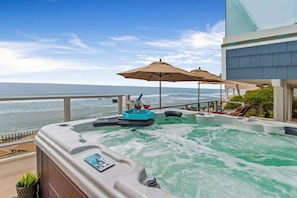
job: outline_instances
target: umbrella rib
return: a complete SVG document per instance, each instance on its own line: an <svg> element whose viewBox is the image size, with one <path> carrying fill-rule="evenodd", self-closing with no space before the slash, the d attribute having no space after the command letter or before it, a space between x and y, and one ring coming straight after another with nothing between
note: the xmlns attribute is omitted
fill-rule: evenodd
<svg viewBox="0 0 297 198"><path fill-rule="evenodd" d="M128 75L124 77L126 78L131 78L137 74L139 73L137 72L129 74Z"/></svg>
<svg viewBox="0 0 297 198"><path fill-rule="evenodd" d="M168 73L168 74L170 77L172 82L176 82L172 75L173 74Z"/></svg>
<svg viewBox="0 0 297 198"><path fill-rule="evenodd" d="M150 81L154 74L155 73L151 73L148 78L147 80Z"/></svg>

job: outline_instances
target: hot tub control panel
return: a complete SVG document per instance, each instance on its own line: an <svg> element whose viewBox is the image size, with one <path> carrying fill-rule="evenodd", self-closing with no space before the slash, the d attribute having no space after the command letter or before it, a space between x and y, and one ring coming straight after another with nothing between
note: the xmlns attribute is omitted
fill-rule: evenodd
<svg viewBox="0 0 297 198"><path fill-rule="evenodd" d="M109 168L113 166L114 164L106 159L101 155L97 153L94 154L89 156L84 159L84 161L91 165L93 167L97 170L101 172L102 172Z"/></svg>

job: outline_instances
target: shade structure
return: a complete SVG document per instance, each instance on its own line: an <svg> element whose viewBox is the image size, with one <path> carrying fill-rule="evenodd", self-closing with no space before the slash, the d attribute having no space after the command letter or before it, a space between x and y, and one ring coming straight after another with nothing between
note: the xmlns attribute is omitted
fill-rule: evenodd
<svg viewBox="0 0 297 198"><path fill-rule="evenodd" d="M162 62L161 58L160 61L153 62L149 65L130 70L123 72L117 74L126 77L124 78L140 79L150 81L159 81L159 108L161 108L161 82L164 81L172 82L191 81L196 81L202 78L197 75L182 69L173 66L165 62L163 62Z"/></svg>
<svg viewBox="0 0 297 198"><path fill-rule="evenodd" d="M201 83L206 84L220 84L224 83L220 76L218 76L209 72L205 70L203 70L199 67L200 68L191 71L191 73L193 73L204 78L199 79L198 82L198 92L197 107L198 112L200 109L200 85ZM222 106L222 88L220 88L220 102Z"/></svg>
<svg viewBox="0 0 297 198"><path fill-rule="evenodd" d="M255 84L251 84L243 82L241 82L230 80L225 80L224 82L225 86L226 96L228 99L228 90L230 89L234 91L235 88L237 90L237 94L240 95L241 95L240 92L241 89L248 90L253 90L258 89L257 85ZM234 92L233 95L234 97Z"/></svg>
<svg viewBox="0 0 297 198"><path fill-rule="evenodd" d="M223 81L220 76L218 76L200 68L198 69L192 70L191 73L197 74L201 77L203 77L198 81L205 82L210 82L210 84L218 83L218 84L223 82Z"/></svg>

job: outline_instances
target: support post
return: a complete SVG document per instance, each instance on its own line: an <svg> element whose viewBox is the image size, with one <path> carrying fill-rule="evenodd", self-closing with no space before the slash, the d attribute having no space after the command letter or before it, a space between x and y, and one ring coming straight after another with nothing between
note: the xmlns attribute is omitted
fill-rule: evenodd
<svg viewBox="0 0 297 198"><path fill-rule="evenodd" d="M214 108L215 112L218 112L218 101L215 101L214 104Z"/></svg>
<svg viewBox="0 0 297 198"><path fill-rule="evenodd" d="M70 99L69 97L65 97L64 100L64 120L65 122L70 121L70 114L71 116L70 109Z"/></svg>
<svg viewBox="0 0 297 198"><path fill-rule="evenodd" d="M131 105L130 96L131 95L125 95L125 104L126 102L125 106L125 110L129 110Z"/></svg>
<svg viewBox="0 0 297 198"><path fill-rule="evenodd" d="M288 112L289 106L288 108L289 101L288 103L289 98L288 97L287 84L285 80L277 79L272 79L271 81L273 88L274 99L273 104L273 110L274 120L284 122L288 120Z"/></svg>
<svg viewBox="0 0 297 198"><path fill-rule="evenodd" d="M118 114L120 115L122 113L123 109L123 103L122 96L118 96Z"/></svg>

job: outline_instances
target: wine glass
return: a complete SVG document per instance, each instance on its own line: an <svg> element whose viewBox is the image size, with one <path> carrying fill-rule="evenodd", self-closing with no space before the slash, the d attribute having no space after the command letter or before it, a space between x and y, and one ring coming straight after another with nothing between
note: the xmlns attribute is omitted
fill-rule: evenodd
<svg viewBox="0 0 297 198"><path fill-rule="evenodd" d="M150 99L148 98L144 100L143 105L144 108L147 112L150 107Z"/></svg>

